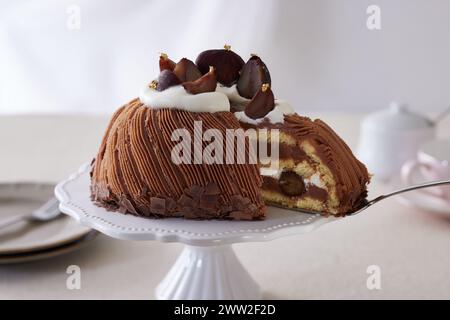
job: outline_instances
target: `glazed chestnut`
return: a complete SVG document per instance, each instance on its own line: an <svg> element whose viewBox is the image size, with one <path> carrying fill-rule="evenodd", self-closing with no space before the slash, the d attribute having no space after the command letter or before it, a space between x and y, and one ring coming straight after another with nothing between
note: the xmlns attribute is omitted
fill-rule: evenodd
<svg viewBox="0 0 450 320"><path fill-rule="evenodd" d="M178 78L179 78L181 82L194 81L198 79L202 76L202 74L194 63L190 60L186 58L182 58L175 66L173 70L173 71Z"/></svg>
<svg viewBox="0 0 450 320"><path fill-rule="evenodd" d="M280 188L283 193L288 196L299 196L303 194L306 190L304 181L301 176L292 171L284 171L281 175L278 182Z"/></svg>
<svg viewBox="0 0 450 320"><path fill-rule="evenodd" d="M167 70L173 71L175 67L175 62L168 58L168 55L164 53L160 53L159 63L160 71Z"/></svg>
<svg viewBox="0 0 450 320"><path fill-rule="evenodd" d="M215 72L214 67L210 67L210 68L209 72L202 76L201 78L194 81L188 82L184 82L183 85L186 91L192 94L197 94L207 92L212 92L216 90L217 82L216 76Z"/></svg>
<svg viewBox="0 0 450 320"><path fill-rule="evenodd" d="M264 83L271 85L271 79L270 74L268 69L262 60L256 55L252 55L252 56L243 67L240 73L240 76L237 85L237 89L240 95L248 99L251 99L261 87Z"/></svg>
<svg viewBox="0 0 450 320"><path fill-rule="evenodd" d="M274 96L269 84L263 84L253 97L249 104L245 108L244 113L249 117L256 120L262 118L268 114L269 112L273 110L275 105Z"/></svg>
<svg viewBox="0 0 450 320"><path fill-rule="evenodd" d="M158 78L156 89L158 91L163 91L173 86L180 85L181 83L180 79L171 71L169 70L163 70L160 74Z"/></svg>
<svg viewBox="0 0 450 320"><path fill-rule="evenodd" d="M196 60L196 64L203 75L209 71L209 67L212 66L215 68L216 72L217 81L225 86L229 87L236 83L239 77L239 73L242 68L244 64L243 60L239 55L232 51L230 45L225 45L223 49L219 49L207 50L200 53Z"/></svg>

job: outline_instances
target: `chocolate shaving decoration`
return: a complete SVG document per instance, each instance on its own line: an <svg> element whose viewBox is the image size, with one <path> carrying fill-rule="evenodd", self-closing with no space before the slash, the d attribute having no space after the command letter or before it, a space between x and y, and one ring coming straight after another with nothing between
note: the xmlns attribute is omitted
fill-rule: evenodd
<svg viewBox="0 0 450 320"><path fill-rule="evenodd" d="M182 81L180 82L187 82L194 81L198 79L202 76L202 74L194 63L190 60L186 58L182 58L176 65L173 71L177 77Z"/></svg>
<svg viewBox="0 0 450 320"><path fill-rule="evenodd" d="M203 193L204 192L204 188L198 185L193 185L189 187L191 188L186 188L184 191L185 194L193 198L194 198L198 199Z"/></svg>
<svg viewBox="0 0 450 320"><path fill-rule="evenodd" d="M173 71L176 65L175 62L168 58L168 55L164 53L162 53L160 54L159 63L160 71L167 70Z"/></svg>
<svg viewBox="0 0 450 320"><path fill-rule="evenodd" d="M219 196L217 195L205 195L205 194L201 196L199 206L203 209L213 209L213 210L217 208L219 204Z"/></svg>
<svg viewBox="0 0 450 320"><path fill-rule="evenodd" d="M180 198L178 200L178 204L182 207L189 207L194 205L195 203L192 199L192 198L184 194L182 194Z"/></svg>
<svg viewBox="0 0 450 320"><path fill-rule="evenodd" d="M137 213L136 209L126 195L122 195L120 196L119 197L119 211L122 210L121 214L122 213L131 213L136 215Z"/></svg>
<svg viewBox="0 0 450 320"><path fill-rule="evenodd" d="M168 70L163 70L160 74L158 78L158 82L156 88L157 91L163 91L170 87L182 84L180 80L172 71Z"/></svg>
<svg viewBox="0 0 450 320"><path fill-rule="evenodd" d="M239 55L232 51L230 45L225 45L223 49L219 49L207 50L200 53L196 60L197 65L202 74L206 74L208 71L210 66L212 66L216 69L217 81L225 86L229 87L236 83L239 78L239 73L242 68L244 64L244 61Z"/></svg>
<svg viewBox="0 0 450 320"><path fill-rule="evenodd" d="M231 211L229 217L235 220L250 220L252 219L251 215L242 211Z"/></svg>
<svg viewBox="0 0 450 320"><path fill-rule="evenodd" d="M184 82L183 85L186 91L192 94L196 94L208 92L213 92L216 90L217 82L215 72L213 67L210 67L210 71L199 79L195 81L189 82Z"/></svg>
<svg viewBox="0 0 450 320"><path fill-rule="evenodd" d="M204 193L206 195L220 195L221 193L221 191L218 185L214 182L210 182L206 185Z"/></svg>
<svg viewBox="0 0 450 320"><path fill-rule="evenodd" d="M278 182L279 186L283 193L289 196L299 196L305 192L306 190L304 181L301 176L292 171L284 171L281 175Z"/></svg>
<svg viewBox="0 0 450 320"><path fill-rule="evenodd" d="M247 116L253 119L258 119L262 118L268 114L269 112L273 110L275 105L273 92L270 88L269 84L263 84L261 88L254 96L250 102L246 107L244 111Z"/></svg>
<svg viewBox="0 0 450 320"><path fill-rule="evenodd" d="M256 55L252 55L251 57L243 67L240 73L240 76L237 85L237 89L240 95L248 99L251 99L261 87L264 83L271 85L271 79L270 74L268 69L262 60Z"/></svg>
<svg viewBox="0 0 450 320"><path fill-rule="evenodd" d="M247 198L240 195L235 195L231 197L231 204L234 210L245 210L251 203L250 199Z"/></svg>
<svg viewBox="0 0 450 320"><path fill-rule="evenodd" d="M151 217L155 215L155 214L152 213L150 208L146 205L142 204L136 204L136 207L138 212L137 216L141 215L145 217Z"/></svg>
<svg viewBox="0 0 450 320"><path fill-rule="evenodd" d="M152 213L164 215L166 211L166 203L165 199L156 197L151 197L150 200L150 210Z"/></svg>

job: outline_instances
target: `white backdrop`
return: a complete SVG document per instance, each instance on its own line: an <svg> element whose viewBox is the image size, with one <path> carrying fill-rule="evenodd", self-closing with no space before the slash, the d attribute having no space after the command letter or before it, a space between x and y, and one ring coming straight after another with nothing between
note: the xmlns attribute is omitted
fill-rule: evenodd
<svg viewBox="0 0 450 320"><path fill-rule="evenodd" d="M176 1L62 0L12 1L0 0L0 113L79 112L109 113L138 94L141 88L158 74L158 52L167 52L175 61L184 56L194 59L200 51L229 44L246 60L251 52L258 53L268 65L272 75L274 91L278 97L290 100L297 110L339 110L365 111L384 107L393 99L409 102L417 110L440 110L450 104L450 0L305 0L301 1L277 0L204 0ZM381 10L381 30L371 31L366 28L366 10L369 4L377 4ZM80 9L80 29L74 28L74 11Z"/></svg>

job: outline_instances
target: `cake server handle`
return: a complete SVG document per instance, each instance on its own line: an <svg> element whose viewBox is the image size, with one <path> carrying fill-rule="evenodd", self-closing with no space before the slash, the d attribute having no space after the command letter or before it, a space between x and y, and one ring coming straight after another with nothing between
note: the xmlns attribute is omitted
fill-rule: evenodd
<svg viewBox="0 0 450 320"><path fill-rule="evenodd" d="M441 181L436 181L415 185L394 191L390 193L383 195L381 195L369 201L356 212L355 213L359 212L380 201L393 196L407 192L408 192L420 189L433 187L445 185L450 185L450 180L445 180Z"/></svg>

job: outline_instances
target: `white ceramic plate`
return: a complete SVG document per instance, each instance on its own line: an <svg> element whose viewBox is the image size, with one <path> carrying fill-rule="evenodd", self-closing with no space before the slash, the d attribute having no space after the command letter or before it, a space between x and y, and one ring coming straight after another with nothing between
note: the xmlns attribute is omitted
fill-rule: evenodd
<svg viewBox="0 0 450 320"><path fill-rule="evenodd" d="M99 232L92 230L82 237L72 242L48 249L34 251L30 252L15 254L10 254L0 255L0 264L12 264L29 262L41 260L50 258L54 257L75 251L83 247L96 238Z"/></svg>
<svg viewBox="0 0 450 320"><path fill-rule="evenodd" d="M128 240L156 240L166 242L180 242L191 245L197 245L212 246L220 244L229 244L238 242L261 241L266 241L285 236L309 232L326 223L337 220L339 218L325 218L318 214L309 214L272 207L268 207L268 214L266 220L256 221L248 221L190 220L178 218L154 219L143 218L130 215L126 215L115 212L110 212L93 204L90 198L90 187L89 166L85 165L67 179L59 183L55 189L55 193L60 203L60 210L70 215L82 223L112 237Z"/></svg>
<svg viewBox="0 0 450 320"><path fill-rule="evenodd" d="M48 222L30 222L24 221L0 230L0 255L24 253L47 249L72 242L86 235L92 229L78 224L76 221L65 215L62 215L56 219ZM21 183L0 184L0 220L13 215L28 213L37 208L48 200L53 194L54 186L50 184Z"/></svg>

